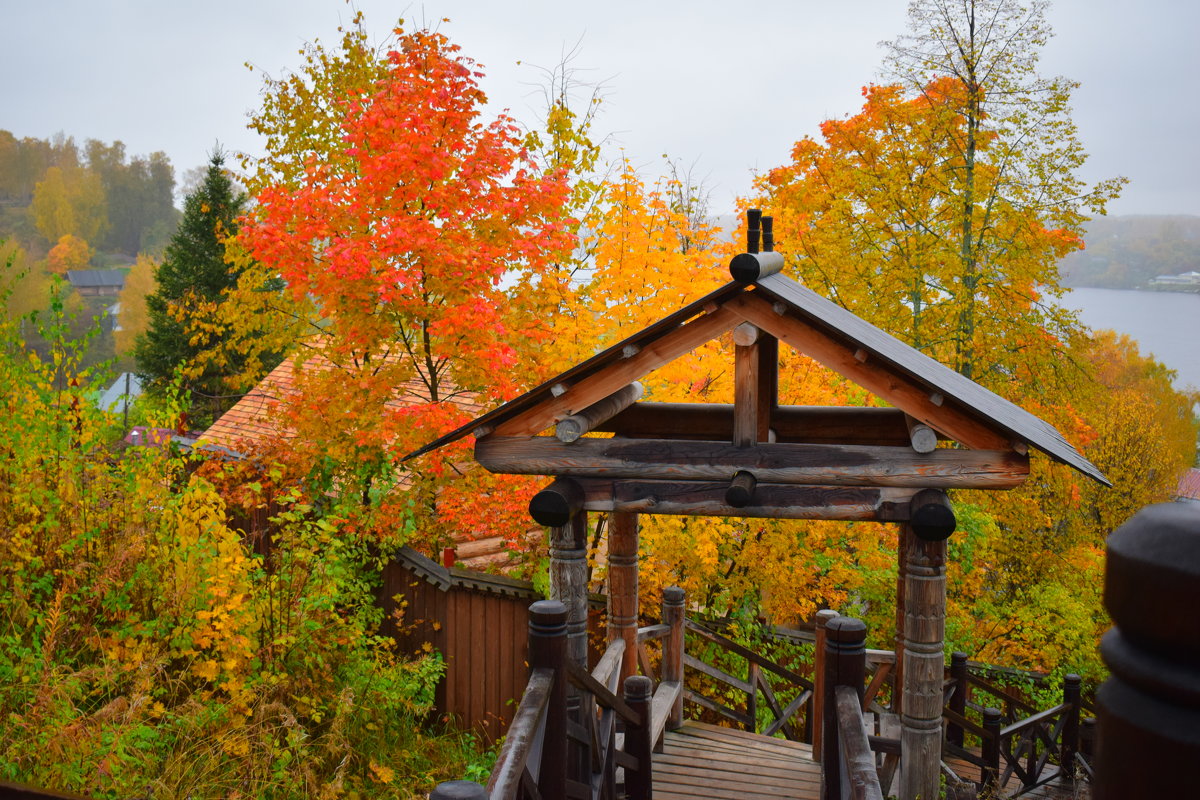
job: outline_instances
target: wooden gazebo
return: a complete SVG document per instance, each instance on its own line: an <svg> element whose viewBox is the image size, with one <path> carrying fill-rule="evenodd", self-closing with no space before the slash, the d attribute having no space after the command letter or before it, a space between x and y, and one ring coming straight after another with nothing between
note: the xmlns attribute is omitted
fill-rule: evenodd
<svg viewBox="0 0 1200 800"><path fill-rule="evenodd" d="M585 535L588 511L609 512L609 638L625 638L623 676L636 672L638 514L886 521L901 524L896 640L902 760L899 797L937 797L943 693L946 540L955 526L948 488L1008 489L1023 483L1029 472L1028 448L1036 449L1108 486L1108 480L1051 426L781 274L783 256L773 251L769 219L751 211L747 252L730 260L731 282L523 395L424 447L415 456L474 433L476 460L494 473L549 475L555 479L531 502L531 515L551 529L551 597L567 605L570 656L586 667ZM715 338L731 332L735 351L735 401L732 405L641 403L639 378ZM779 341L807 355L891 404L892 408L781 407L777 400ZM611 432L611 438L583 437L586 432ZM939 439L955 441L957 447L937 447Z"/></svg>

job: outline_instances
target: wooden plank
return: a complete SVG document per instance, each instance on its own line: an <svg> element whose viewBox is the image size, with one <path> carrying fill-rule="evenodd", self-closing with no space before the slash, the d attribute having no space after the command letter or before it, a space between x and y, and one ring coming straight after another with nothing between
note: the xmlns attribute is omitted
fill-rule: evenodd
<svg viewBox="0 0 1200 800"><path fill-rule="evenodd" d="M737 315L723 307L718 308L680 326L656 339L645 343L639 351L630 357L609 363L590 375L583 376L559 396L548 396L532 407L496 426L495 435L516 436L537 434L559 421L586 408L636 380L732 329L739 320ZM477 441L487 441L486 436Z"/></svg>
<svg viewBox="0 0 1200 800"><path fill-rule="evenodd" d="M642 396L644 389L640 382L635 381L585 409L558 422L555 431L555 437L566 443L575 441L635 402Z"/></svg>
<svg viewBox="0 0 1200 800"><path fill-rule="evenodd" d="M759 358L757 342L747 346L735 345L734 427L732 441L736 447L752 447L758 441L758 422Z"/></svg>
<svg viewBox="0 0 1200 800"><path fill-rule="evenodd" d="M793 442L911 446L903 410L896 408L782 405L769 410L769 418L776 442ZM732 441L734 404L639 402L597 427L597 431L610 432L630 438L663 438L720 441ZM768 441L766 434L760 430L759 441ZM760 406L764 391L760 385ZM763 384L760 366L760 384Z"/></svg>
<svg viewBox="0 0 1200 800"><path fill-rule="evenodd" d="M761 444L743 449L727 443L640 439L583 439L568 445L551 437L491 436L476 441L475 455L480 464L492 472L504 474L561 475L583 478L718 481L730 479L739 469L752 472L760 482L781 484L1000 489L1019 486L1029 474L1029 457L1005 450L962 450L940 449L927 454L915 453L912 449L855 445Z"/></svg>
<svg viewBox="0 0 1200 800"><path fill-rule="evenodd" d="M760 332L758 343L758 380L757 401L758 405L757 416L758 425L757 440L764 442L771 441L770 436L775 424L776 410L778 406L778 339Z"/></svg>
<svg viewBox="0 0 1200 800"><path fill-rule="evenodd" d="M566 478L584 489L584 510L612 512L623 511L675 515L789 519L866 520L893 522L908 521L912 496L919 490L912 488L825 486L797 486L757 482L752 503L741 507L729 506L725 498L728 482L613 480L598 478Z"/></svg>
<svg viewBox="0 0 1200 800"><path fill-rule="evenodd" d="M1013 437L1004 432L990 428L952 403L935 404L927 387L897 370L889 370L877 363L855 359L855 347L793 316L777 314L769 300L750 293L744 293L727 301L723 308L732 310L793 348L852 380L872 393L904 411L919 421L973 448L985 450L1009 449Z"/></svg>

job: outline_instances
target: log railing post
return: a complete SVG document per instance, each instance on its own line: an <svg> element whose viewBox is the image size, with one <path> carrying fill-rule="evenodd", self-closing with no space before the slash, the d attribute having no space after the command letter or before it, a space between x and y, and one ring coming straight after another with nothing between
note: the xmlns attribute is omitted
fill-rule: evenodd
<svg viewBox="0 0 1200 800"><path fill-rule="evenodd" d="M663 639L662 659L660 673L660 681L676 681L680 683L681 688L669 714L666 727L672 731L683 725L683 694L684 668L683 664L684 644L685 593L681 587L671 586L663 590L662 609L662 622L670 626L670 633Z"/></svg>
<svg viewBox="0 0 1200 800"><path fill-rule="evenodd" d="M982 727L985 733L982 743L982 758L984 765L981 770L981 789L983 796L990 797L996 796L999 789L1001 743L1000 734L1002 723L1002 715L1000 710L995 708L988 708L983 711L982 718Z"/></svg>
<svg viewBox="0 0 1200 800"><path fill-rule="evenodd" d="M1063 704L1068 707L1063 712L1065 716L1061 734L1060 762L1061 776L1067 780L1073 782L1076 774L1075 763L1075 755L1079 748L1081 677L1076 674L1069 674L1064 677L1063 688Z"/></svg>
<svg viewBox="0 0 1200 800"><path fill-rule="evenodd" d="M567 656L567 610L563 603L555 600L533 602L529 612L529 663L531 669L546 668L554 671L554 679L547 705L539 771L538 788L542 797L566 797L568 743L567 732L567 682L565 665Z"/></svg>
<svg viewBox="0 0 1200 800"><path fill-rule="evenodd" d="M652 753L653 745L651 727L653 683L649 676L633 675L625 679L623 687L623 699L632 711L639 715L640 722L627 724L625 735L625 752L638 760L637 770L625 769L625 787L627 800L652 800Z"/></svg>
<svg viewBox="0 0 1200 800"><path fill-rule="evenodd" d="M824 697L827 627L829 622L838 616L836 611L825 609L817 612L815 622L815 636L813 682L814 684L813 697L809 719L813 760L820 763L823 755L823 724L825 704Z"/></svg>
<svg viewBox="0 0 1200 800"><path fill-rule="evenodd" d="M866 625L860 620L848 617L839 617L827 622L823 682L822 800L840 800L842 780L842 754L838 739L838 723L835 696L836 686L849 686L855 688L861 701L865 688L865 647Z"/></svg>
<svg viewBox="0 0 1200 800"><path fill-rule="evenodd" d="M429 795L429 800L488 800L488 793L485 787L472 781L456 780L439 784Z"/></svg>
<svg viewBox="0 0 1200 800"><path fill-rule="evenodd" d="M966 654L961 652L954 652L951 657L950 672L950 677L953 682L953 693L949 702L950 710L961 716L965 716L968 688L968 658ZM964 743L964 732L961 726L952 722L947 724L946 733L946 738L949 743L962 747Z"/></svg>

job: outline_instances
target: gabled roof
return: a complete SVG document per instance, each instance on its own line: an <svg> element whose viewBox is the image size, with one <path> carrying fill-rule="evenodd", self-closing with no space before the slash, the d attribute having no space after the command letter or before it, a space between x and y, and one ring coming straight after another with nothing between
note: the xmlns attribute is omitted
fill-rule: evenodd
<svg viewBox="0 0 1200 800"><path fill-rule="evenodd" d="M1006 449L1023 445L1032 447L1103 484L1111 485L1099 469L1074 449L1053 426L945 366L785 276L775 273L749 284L733 281L522 395L408 455L410 459L473 433L486 433L543 405L552 405L564 387L573 386L670 337L676 346L687 338L681 331L690 326L703 338L687 348L691 350L746 320L850 379L942 433L973 448ZM707 316L712 325L695 324Z"/></svg>
<svg viewBox="0 0 1200 800"><path fill-rule="evenodd" d="M78 288L124 287L126 273L122 270L78 270L66 272L66 276L69 283Z"/></svg>

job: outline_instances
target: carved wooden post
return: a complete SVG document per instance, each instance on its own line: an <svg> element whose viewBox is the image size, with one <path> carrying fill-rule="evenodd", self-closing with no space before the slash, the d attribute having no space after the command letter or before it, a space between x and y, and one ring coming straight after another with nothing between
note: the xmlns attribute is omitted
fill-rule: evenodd
<svg viewBox="0 0 1200 800"><path fill-rule="evenodd" d="M651 725L653 682L648 676L634 675L625 679L623 687L623 698L630 709L640 716L640 723L627 725L625 736L625 752L639 761L636 771L626 768L625 775L626 797L630 800L652 800L652 754Z"/></svg>
<svg viewBox="0 0 1200 800"><path fill-rule="evenodd" d="M535 602L530 606L528 641L530 669L547 668L556 671L548 701L538 783L539 792L544 797L566 797L568 743L567 736L567 682L565 674L565 665L567 645L567 610L563 603L553 600Z"/></svg>
<svg viewBox="0 0 1200 800"><path fill-rule="evenodd" d="M574 514L565 526L551 528L550 545L550 599L561 601L567 610L568 656L578 665L587 669L587 584L586 541L587 513L581 511Z"/></svg>
<svg viewBox="0 0 1200 800"><path fill-rule="evenodd" d="M986 797L995 797L999 789L1000 765L1000 733L1002 725L1002 715L999 709L993 708L988 708L983 711L982 718L982 727L986 734L983 739L981 753L984 764L981 770L982 793Z"/></svg>
<svg viewBox="0 0 1200 800"><path fill-rule="evenodd" d="M1142 509L1108 538L1104 602L1115 625L1102 639L1101 654L1112 674L1097 691L1097 746L1093 795L1096 800L1195 797L1195 767L1200 761L1200 623L1196 609L1200 601L1200 506L1188 503L1167 503Z"/></svg>
<svg viewBox="0 0 1200 800"><path fill-rule="evenodd" d="M965 715L968 689L968 658L966 654L961 652L954 652L951 657L950 672L950 677L954 685L954 691L949 703L950 710L960 715ZM961 726L953 722L947 724L946 739L949 743L962 747L964 743L964 732Z"/></svg>
<svg viewBox="0 0 1200 800"><path fill-rule="evenodd" d="M824 609L817 612L815 622L815 636L813 677L814 687L809 723L813 757L814 761L821 762L823 750L823 732L825 670L827 631L828 623L838 616L837 612L829 609Z"/></svg>
<svg viewBox="0 0 1200 800"><path fill-rule="evenodd" d="M904 643L905 631L908 540L913 536L909 525L899 525L897 539L897 578L896 601L896 625L894 641L895 662L893 668L893 686L892 713L900 715L903 711Z"/></svg>
<svg viewBox="0 0 1200 800"><path fill-rule="evenodd" d="M662 622L670 626L672 630L663 641L662 662L660 678L663 681L678 681L682 687L667 719L667 728L673 730L683 725L683 694L684 668L683 664L684 644L685 593L681 587L673 586L663 590L662 611Z"/></svg>
<svg viewBox="0 0 1200 800"><path fill-rule="evenodd" d="M1060 765L1063 777L1069 781L1074 781L1076 772L1075 765L1075 755L1079 748L1081 677L1076 674L1069 674L1064 677L1063 690L1063 704L1070 706L1064 713L1065 717L1061 734Z"/></svg>
<svg viewBox="0 0 1200 800"><path fill-rule="evenodd" d="M904 536L907 554L904 593L905 606L903 648L901 735L901 765L900 800L938 797L939 788L944 662L945 577L944 570L946 547L944 540L925 540L908 531Z"/></svg>
<svg viewBox="0 0 1200 800"><path fill-rule="evenodd" d="M609 524L608 577L609 590L608 603L608 640L624 639L625 647L620 674L621 681L637 672L637 632L639 619L638 600L638 514L626 512L612 512Z"/></svg>
<svg viewBox="0 0 1200 800"><path fill-rule="evenodd" d="M429 800L488 800L489 795L486 788L472 781L458 780L439 784L429 795Z"/></svg>
<svg viewBox="0 0 1200 800"><path fill-rule="evenodd" d="M838 723L835 698L836 686L850 686L856 689L861 703L865 687L865 647L866 625L861 620L842 616L828 622L825 629L826 636L823 680L822 763L822 800L840 800L842 780L841 750L838 740Z"/></svg>

